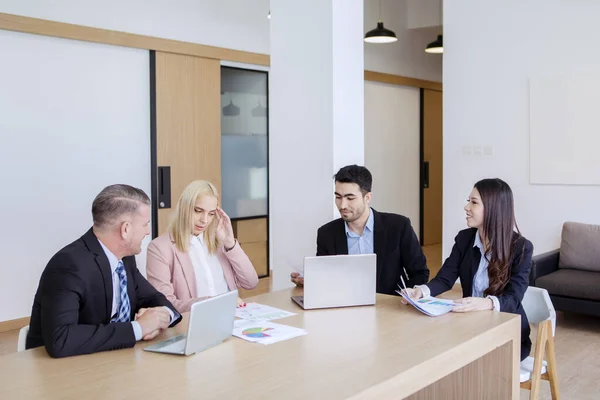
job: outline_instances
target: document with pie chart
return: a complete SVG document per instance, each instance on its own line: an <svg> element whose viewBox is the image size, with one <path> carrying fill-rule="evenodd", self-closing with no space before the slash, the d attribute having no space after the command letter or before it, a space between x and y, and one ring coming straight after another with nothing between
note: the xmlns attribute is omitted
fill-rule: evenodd
<svg viewBox="0 0 600 400"><path fill-rule="evenodd" d="M265 321L235 320L234 326L233 335L246 341L260 343L266 345L271 344L290 339L308 334L306 330L298 328Z"/></svg>

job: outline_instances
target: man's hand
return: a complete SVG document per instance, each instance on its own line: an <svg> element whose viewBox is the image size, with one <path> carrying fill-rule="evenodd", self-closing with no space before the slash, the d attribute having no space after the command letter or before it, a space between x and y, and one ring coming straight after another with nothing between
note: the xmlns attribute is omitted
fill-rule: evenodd
<svg viewBox="0 0 600 400"><path fill-rule="evenodd" d="M136 322L137 320L137 319L141 317L148 309L149 308L140 308L136 314L135 317Z"/></svg>
<svg viewBox="0 0 600 400"><path fill-rule="evenodd" d="M291 276L291 281L299 287L302 287L304 283L304 278L300 276L301 275L297 272L293 272L289 275Z"/></svg>
<svg viewBox="0 0 600 400"><path fill-rule="evenodd" d="M404 289L404 293L413 300L416 301L423 297L423 293L420 288L406 288L408 289ZM403 298L401 298L401 302L404 304L408 304L408 302Z"/></svg>
<svg viewBox="0 0 600 400"><path fill-rule="evenodd" d="M142 329L142 340L149 340L153 339L164 330L166 330L169 326L171 317L169 312L163 307L150 308L140 309L136 315L136 320Z"/></svg>

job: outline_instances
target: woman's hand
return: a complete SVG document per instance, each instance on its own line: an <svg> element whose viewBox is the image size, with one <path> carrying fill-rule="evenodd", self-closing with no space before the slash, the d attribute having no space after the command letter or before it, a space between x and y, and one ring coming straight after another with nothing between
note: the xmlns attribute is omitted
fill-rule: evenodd
<svg viewBox="0 0 600 400"><path fill-rule="evenodd" d="M246 303L239 297L237 299L237 308L241 308L246 307Z"/></svg>
<svg viewBox="0 0 600 400"><path fill-rule="evenodd" d="M416 301L421 298L423 297L423 293L420 288L407 288L402 290L409 297L413 300ZM404 304L408 304L408 302L403 298L401 298L401 302Z"/></svg>
<svg viewBox="0 0 600 400"><path fill-rule="evenodd" d="M452 311L455 312L466 312L488 310L493 310L493 300L489 298L469 297L454 300L455 306Z"/></svg>
<svg viewBox="0 0 600 400"><path fill-rule="evenodd" d="M235 247L235 239L232 226L231 221L227 214L219 207L217 209L217 216L218 220L216 233L216 237L219 243L221 243L228 249Z"/></svg>

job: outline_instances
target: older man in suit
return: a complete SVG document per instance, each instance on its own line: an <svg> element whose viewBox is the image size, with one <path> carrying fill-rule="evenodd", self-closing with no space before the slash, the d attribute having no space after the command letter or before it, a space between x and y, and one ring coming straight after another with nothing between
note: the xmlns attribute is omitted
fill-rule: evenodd
<svg viewBox="0 0 600 400"><path fill-rule="evenodd" d="M150 210L150 200L142 190L126 185L111 185L102 190L95 199L92 206L93 226L83 236L59 251L50 260L41 277L33 305L29 332L26 343L27 349L44 345L51 357L63 357L131 347L139 340L150 340L167 328L179 322L181 317L169 301L149 284L137 269L134 255L140 253L142 240L149 234Z"/></svg>
<svg viewBox="0 0 600 400"><path fill-rule="evenodd" d="M377 275L376 292L395 296L402 277L408 287L427 283L429 274L424 254L408 218L397 214L378 212L370 208L372 181L371 173L364 166L350 165L340 169L335 176L335 201L341 217L320 227L317 234L317 256L352 254L366 254L375 253L377 257ZM299 286L303 285L303 277L294 271L291 275L291 280Z"/></svg>

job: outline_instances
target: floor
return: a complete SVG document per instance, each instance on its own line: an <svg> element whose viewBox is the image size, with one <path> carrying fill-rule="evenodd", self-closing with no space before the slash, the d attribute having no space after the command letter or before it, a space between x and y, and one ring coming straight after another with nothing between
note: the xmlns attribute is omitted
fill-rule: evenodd
<svg viewBox="0 0 600 400"><path fill-rule="evenodd" d="M571 400L595 400L599 398L600 388L600 337L600 318L576 314L557 312L557 324L555 342L561 398ZM442 261L441 245L433 245L422 248L427 258L432 278L439 271ZM0 356L16 351L18 331L0 332ZM271 278L262 278L256 289L250 291L240 290L241 297L245 298L265 293L271 291ZM543 381L541 385L541 400L551 399L548 383ZM446 294L447 298L460 298L460 287L457 283L454 289ZM521 389L521 400L529 400L529 392ZM533 329L531 338L535 341L536 333Z"/></svg>

